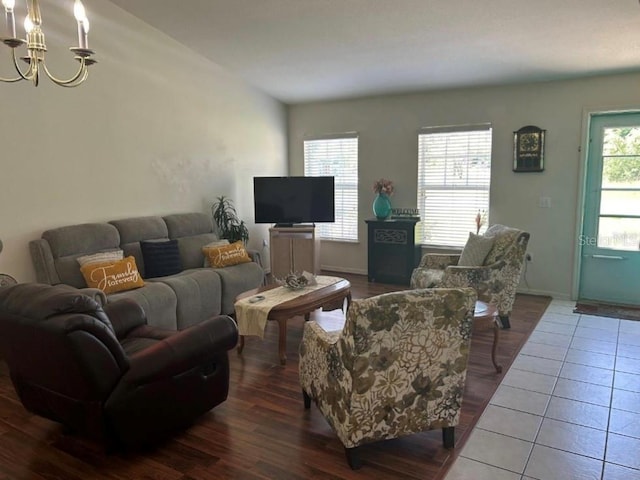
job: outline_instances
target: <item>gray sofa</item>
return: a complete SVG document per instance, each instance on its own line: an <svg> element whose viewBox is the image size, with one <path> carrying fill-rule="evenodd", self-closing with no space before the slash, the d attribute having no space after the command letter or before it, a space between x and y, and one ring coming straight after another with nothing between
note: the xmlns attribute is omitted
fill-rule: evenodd
<svg viewBox="0 0 640 480"><path fill-rule="evenodd" d="M219 314L232 314L234 310L234 299L239 293L260 286L265 279L258 252L249 252L254 261L221 268L204 267L203 246L218 239L209 216L201 213L185 213L165 216L135 217L103 223L90 223L61 227L45 231L40 239L30 241L30 252L36 271L38 282L52 285L65 284L78 288L86 288L86 283L76 259L80 256L122 248L125 256L134 256L140 273L145 278L144 264L140 242L146 240L177 239L183 271L171 276L146 279L143 287L107 295L108 301L130 297L143 307L150 325L179 330Z"/></svg>

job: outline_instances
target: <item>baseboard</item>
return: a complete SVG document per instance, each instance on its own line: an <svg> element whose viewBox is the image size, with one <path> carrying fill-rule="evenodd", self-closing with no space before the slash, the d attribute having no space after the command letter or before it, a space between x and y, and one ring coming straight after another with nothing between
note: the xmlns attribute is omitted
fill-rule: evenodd
<svg viewBox="0 0 640 480"><path fill-rule="evenodd" d="M534 289L523 289L517 288L517 293L534 295L547 296L552 297L553 299L570 301L571 299L569 294L559 292L542 290Z"/></svg>
<svg viewBox="0 0 640 480"><path fill-rule="evenodd" d="M321 271L327 271L341 273L347 273L361 275L367 275L368 271L367 270L352 268L346 268L343 266L325 265L321 265Z"/></svg>

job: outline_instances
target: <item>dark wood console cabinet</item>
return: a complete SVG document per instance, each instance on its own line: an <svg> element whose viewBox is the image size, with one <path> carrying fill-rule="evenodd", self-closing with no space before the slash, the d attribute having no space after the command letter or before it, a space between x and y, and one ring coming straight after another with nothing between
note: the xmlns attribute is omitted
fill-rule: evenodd
<svg viewBox="0 0 640 480"><path fill-rule="evenodd" d="M381 220L371 219L366 221L368 228L368 281L375 282L409 285L412 272L419 262L421 257L421 251L420 246L415 244L415 225L419 219L399 219Z"/></svg>

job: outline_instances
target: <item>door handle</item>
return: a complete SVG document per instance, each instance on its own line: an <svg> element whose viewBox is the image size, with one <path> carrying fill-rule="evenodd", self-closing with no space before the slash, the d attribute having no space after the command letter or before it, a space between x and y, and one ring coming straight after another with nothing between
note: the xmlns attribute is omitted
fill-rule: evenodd
<svg viewBox="0 0 640 480"><path fill-rule="evenodd" d="M595 254L590 256L592 256L592 258L600 259L615 260L624 260L627 258L625 257L619 256L605 255Z"/></svg>

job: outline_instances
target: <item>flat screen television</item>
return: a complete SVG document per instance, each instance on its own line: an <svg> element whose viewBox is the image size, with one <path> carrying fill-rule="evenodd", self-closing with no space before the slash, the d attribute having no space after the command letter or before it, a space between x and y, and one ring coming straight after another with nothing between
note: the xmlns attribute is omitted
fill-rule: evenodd
<svg viewBox="0 0 640 480"><path fill-rule="evenodd" d="M287 177L254 177L254 205L255 223L273 223L279 226L290 226L294 224L307 223L335 222L334 176L313 177L289 176Z"/></svg>

